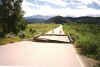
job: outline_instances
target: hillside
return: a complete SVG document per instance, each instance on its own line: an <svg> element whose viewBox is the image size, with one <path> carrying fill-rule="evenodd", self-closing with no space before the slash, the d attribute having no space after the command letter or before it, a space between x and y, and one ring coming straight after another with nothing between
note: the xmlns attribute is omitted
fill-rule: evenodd
<svg viewBox="0 0 100 67"><path fill-rule="evenodd" d="M45 21L49 19L50 18L52 17L50 16L46 16L36 15L32 15L34 16L24 17L25 22L26 21L36 23L36 22L40 23Z"/></svg>
<svg viewBox="0 0 100 67"><path fill-rule="evenodd" d="M83 17L65 17L65 20L68 21L76 22L80 23L84 23L95 24L100 24L100 17L91 17L85 16Z"/></svg>
<svg viewBox="0 0 100 67"><path fill-rule="evenodd" d="M73 22L82 23L97 24L100 24L100 17L91 17L87 16L79 17L69 17L55 16L54 17L48 16L42 16L39 15L35 16L25 17L24 20L29 22L32 23L52 23L61 24L69 22Z"/></svg>
<svg viewBox="0 0 100 67"><path fill-rule="evenodd" d="M57 16L53 17L47 20L48 23L52 22L51 23L61 24L65 22L66 22L65 18L61 16Z"/></svg>

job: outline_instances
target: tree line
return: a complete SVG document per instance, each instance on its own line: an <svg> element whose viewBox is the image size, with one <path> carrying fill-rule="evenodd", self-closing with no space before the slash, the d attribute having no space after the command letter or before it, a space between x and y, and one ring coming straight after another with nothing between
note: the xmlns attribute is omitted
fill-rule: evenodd
<svg viewBox="0 0 100 67"><path fill-rule="evenodd" d="M0 23L2 26L4 34L5 33L14 32L12 33L17 33L19 30L17 26L22 27L20 25L24 26L23 25L23 24L20 23L22 20L24 13L24 12L21 8L21 7L23 0L1 0L0 3Z"/></svg>

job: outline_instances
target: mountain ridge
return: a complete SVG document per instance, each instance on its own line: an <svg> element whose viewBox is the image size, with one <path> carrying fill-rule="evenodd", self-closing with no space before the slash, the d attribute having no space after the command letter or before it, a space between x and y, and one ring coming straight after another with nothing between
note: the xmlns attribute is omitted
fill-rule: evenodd
<svg viewBox="0 0 100 67"><path fill-rule="evenodd" d="M61 24L67 22L72 22L85 23L99 23L100 25L100 17L93 17L89 16L75 17L70 17L56 16L43 16L39 15L36 15L32 16L23 18L27 21L32 22L38 22L36 23L40 22L44 22L47 23L45 22L50 23L51 22L52 23L56 23Z"/></svg>

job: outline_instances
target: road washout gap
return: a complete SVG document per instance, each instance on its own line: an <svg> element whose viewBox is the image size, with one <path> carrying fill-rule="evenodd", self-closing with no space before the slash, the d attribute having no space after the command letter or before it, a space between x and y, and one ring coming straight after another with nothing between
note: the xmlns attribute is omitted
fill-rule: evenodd
<svg viewBox="0 0 100 67"><path fill-rule="evenodd" d="M37 37L36 41L43 42L50 42L55 43L53 42L58 43L70 43L70 41L67 35L65 35L63 29L62 25L61 24L58 28L54 29L53 30L46 33L47 34L42 34Z"/></svg>

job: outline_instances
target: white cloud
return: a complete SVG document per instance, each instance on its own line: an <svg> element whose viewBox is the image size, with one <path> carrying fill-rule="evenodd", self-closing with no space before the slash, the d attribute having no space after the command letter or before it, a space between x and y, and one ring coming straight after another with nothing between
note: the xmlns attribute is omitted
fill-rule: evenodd
<svg viewBox="0 0 100 67"><path fill-rule="evenodd" d="M94 2L98 4L99 6L100 4L100 0L77 0L87 5L88 4L92 4Z"/></svg>
<svg viewBox="0 0 100 67"><path fill-rule="evenodd" d="M41 0L39 1L43 1L55 4L55 5L64 6L68 5L69 4L61 0Z"/></svg>
<svg viewBox="0 0 100 67"><path fill-rule="evenodd" d="M41 15L48 16L46 15L53 16L59 15L64 16L71 16L75 17L84 16L99 16L100 14L100 9L96 10L98 9L90 8L89 9L86 5L82 6L82 5L76 7L80 9L74 9L69 7L65 8L59 8L61 9L57 8L54 8L49 5L41 5L43 6L38 5L36 6L35 4L28 2L27 2L24 0L22 7L25 12L26 12L25 16L39 15ZM28 6L35 6L39 9L37 9L33 7L33 9ZM50 0L48 0L48 1L49 1ZM89 2L88 1L88 3L89 3Z"/></svg>
<svg viewBox="0 0 100 67"><path fill-rule="evenodd" d="M89 8L85 5L80 5L75 8L81 9L85 9Z"/></svg>
<svg viewBox="0 0 100 67"><path fill-rule="evenodd" d="M85 4L90 4L95 0L77 0L80 1Z"/></svg>
<svg viewBox="0 0 100 67"><path fill-rule="evenodd" d="M24 0L22 4L23 9L25 6L35 6L33 3L29 2L28 2L25 0Z"/></svg>
<svg viewBox="0 0 100 67"><path fill-rule="evenodd" d="M68 9L64 10L69 12L67 13L65 13L64 16L68 15L71 16L77 17L82 16L87 16L92 15L93 16L100 15L100 10L98 10L91 8L86 8L82 9Z"/></svg>
<svg viewBox="0 0 100 67"><path fill-rule="evenodd" d="M93 0L99 5L100 5L100 0Z"/></svg>
<svg viewBox="0 0 100 67"><path fill-rule="evenodd" d="M33 6L35 5L31 3L26 1L27 0L24 0L22 4L22 9L25 11L25 15L23 16L31 16L33 13L32 9L28 6Z"/></svg>

